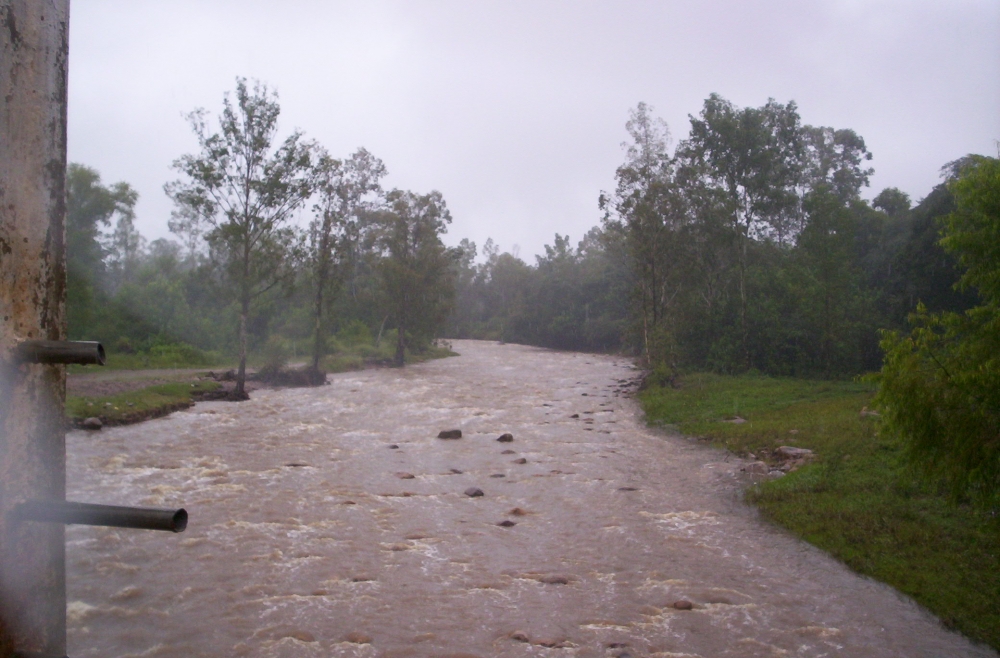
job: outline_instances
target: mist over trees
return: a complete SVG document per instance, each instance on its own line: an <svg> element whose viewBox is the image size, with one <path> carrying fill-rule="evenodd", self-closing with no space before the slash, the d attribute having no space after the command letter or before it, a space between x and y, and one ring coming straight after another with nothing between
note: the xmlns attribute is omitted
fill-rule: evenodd
<svg viewBox="0 0 1000 658"><path fill-rule="evenodd" d="M332 155L297 131L277 139L278 97L264 85L237 80L235 97L227 96L215 130L202 109L189 116L201 150L176 160L182 178L165 186L177 205L169 224L177 240L144 241L133 227L136 193L125 183L103 184L97 172L77 164L68 170L69 328L72 337L98 339L118 351L201 350L239 357L276 351L308 358L316 371L347 335L392 340L397 362L439 337L482 338L565 349L624 352L638 355L665 383L686 369L842 378L880 368L879 329L906 330L908 317L921 301L929 313L961 312L979 303L974 288L955 289L963 270L957 256L940 245L940 221L956 209L950 182L966 160L946 166L943 182L917 204L896 188L884 189L869 202L860 197L872 173L864 139L850 129L807 125L793 102L741 108L715 94L709 97L678 142L649 106L641 103L631 111L615 188L598 196L599 223L577 241L560 233L531 264L489 242L479 246L466 239L450 249L441 240L452 217L441 194L381 189L387 166L363 147L344 158Z"/></svg>
<svg viewBox="0 0 1000 658"><path fill-rule="evenodd" d="M230 355L238 358L237 394L243 393L248 354L297 356L299 345L312 344L312 370L318 374L331 336L344 332L352 338L371 334L374 327L397 338L396 364L402 365L408 352L426 350L451 307L451 263L456 253L445 249L440 238L451 218L439 192L422 195L400 189L384 194L380 182L386 173L385 164L362 147L345 159L336 159L297 130L278 141L278 95L261 83L237 79L234 97L225 96L215 130L205 109L187 115L200 151L179 157L173 165L182 177L163 186L176 205L168 226L181 242L161 239L147 245L132 225L137 194L126 182L104 186L97 171L72 164L68 176L69 336L103 341L113 351L176 355L178 361L190 364ZM307 228L295 222L308 208L312 213Z"/></svg>
<svg viewBox="0 0 1000 658"><path fill-rule="evenodd" d="M175 203L181 216L193 223L204 223L208 228L204 236L219 271L239 306L237 396L244 396L248 339L251 304L275 287L292 280L299 255L298 233L287 224L293 212L307 201L315 186L314 145L306 142L297 130L274 148L280 108L275 94L258 82L249 90L244 79L237 79L236 104L226 95L218 132L210 132L203 109L192 112L188 117L201 149L199 154L182 156L173 165L186 178L166 184L165 191Z"/></svg>
<svg viewBox="0 0 1000 658"><path fill-rule="evenodd" d="M940 245L939 223L955 206L946 180L913 208L907 195L892 187L881 191L870 204L860 196L872 173L864 140L852 130L803 124L795 104L770 101L760 108L740 108L713 94L691 120L690 134L673 148L669 128L642 102L630 114L624 162L616 171L616 188L599 196L603 219L574 249L569 237L556 234L552 245L530 265L488 243L478 265L466 258L458 264L456 310L448 324L448 335L491 338L568 349L623 350L639 354L662 381L670 381L683 369L735 373L753 370L778 375L844 377L878 369L882 361L878 330L903 328L919 300L932 310L963 310L975 304L975 294L953 288L961 275L958 260ZM956 173L950 165L943 174L950 181ZM465 242L461 248L474 254L475 245Z"/></svg>

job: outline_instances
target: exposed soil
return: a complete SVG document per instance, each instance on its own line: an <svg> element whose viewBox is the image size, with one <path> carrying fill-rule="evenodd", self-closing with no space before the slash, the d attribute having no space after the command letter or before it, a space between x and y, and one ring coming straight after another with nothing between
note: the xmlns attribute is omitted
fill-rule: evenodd
<svg viewBox="0 0 1000 658"><path fill-rule="evenodd" d="M214 378L207 377L208 369L201 369L151 370L116 370L101 372L71 373L67 374L67 397L77 396L94 398L111 396L139 390L156 385L183 382L195 382ZM245 390L251 391L263 388L264 384L248 379ZM221 382L224 391L232 391L235 386L235 382ZM207 397L201 399L223 399L215 396Z"/></svg>

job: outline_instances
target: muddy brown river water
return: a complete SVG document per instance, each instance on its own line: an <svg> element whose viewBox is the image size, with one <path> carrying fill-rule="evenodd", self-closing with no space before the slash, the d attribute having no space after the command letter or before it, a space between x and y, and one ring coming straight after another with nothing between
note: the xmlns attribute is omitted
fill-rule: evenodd
<svg viewBox="0 0 1000 658"><path fill-rule="evenodd" d="M257 391L249 403L208 403L144 424L68 435L68 498L80 501L187 508L191 522L183 534L72 526L67 531L70 656L463 657L897 656L902 657L997 656L942 627L936 619L891 589L860 577L826 555L762 521L740 499L739 463L727 454L646 428L633 401L619 394L620 384L637 373L625 359L457 340L460 356L410 367L333 375L325 388ZM459 440L436 439L440 429L462 429ZM693 603L691 611L673 607L681 599ZM506 431L514 436L509 444L495 440Z"/></svg>

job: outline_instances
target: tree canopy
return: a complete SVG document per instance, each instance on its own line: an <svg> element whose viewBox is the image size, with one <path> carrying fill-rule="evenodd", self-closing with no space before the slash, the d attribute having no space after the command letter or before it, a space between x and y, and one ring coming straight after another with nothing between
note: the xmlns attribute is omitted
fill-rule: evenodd
<svg viewBox="0 0 1000 658"><path fill-rule="evenodd" d="M921 303L910 319L913 328L908 336L898 332L885 332L882 344L886 354L885 363L878 377L880 387L877 399L885 415L885 428L904 439L912 462L932 477L943 478L954 496L992 503L1000 497L1000 159L978 157L965 164L948 186L955 199L955 210L940 220L942 246L957 257L965 271L956 286L976 289L981 303L963 312L945 311L932 313Z"/></svg>
<svg viewBox="0 0 1000 658"><path fill-rule="evenodd" d="M198 154L183 155L173 165L185 178L166 185L165 190L188 220L203 221L209 225L206 238L239 303L239 364L236 395L244 395L248 332L251 303L291 276L297 235L287 224L292 213L307 201L315 186L314 148L297 130L276 146L280 109L276 94L258 81L249 89L244 79L237 79L235 105L227 94L224 98L218 133L208 127L205 110L195 110L188 117L201 149Z"/></svg>

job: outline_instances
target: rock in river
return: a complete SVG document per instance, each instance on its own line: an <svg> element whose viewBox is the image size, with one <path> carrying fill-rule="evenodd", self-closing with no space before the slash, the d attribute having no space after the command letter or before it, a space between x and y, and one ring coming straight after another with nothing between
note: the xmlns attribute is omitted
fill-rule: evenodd
<svg viewBox="0 0 1000 658"><path fill-rule="evenodd" d="M480 489L475 487L468 487L464 492L465 495L469 497L480 497L484 496L484 492Z"/></svg>
<svg viewBox="0 0 1000 658"><path fill-rule="evenodd" d="M439 433L437 438L442 439L458 439L462 438L462 431L459 429L454 429L452 430L443 430Z"/></svg>
<svg viewBox="0 0 1000 658"><path fill-rule="evenodd" d="M99 417L89 417L82 422L80 426L82 429L89 430L98 430L102 429L103 424Z"/></svg>
<svg viewBox="0 0 1000 658"><path fill-rule="evenodd" d="M810 458L814 456L813 451L809 449L787 446L780 446L775 452L776 455L784 459L799 459Z"/></svg>
<svg viewBox="0 0 1000 658"><path fill-rule="evenodd" d="M502 442L506 443L509 442L513 442L513 435L510 433L505 433L496 439L498 442Z"/></svg>

